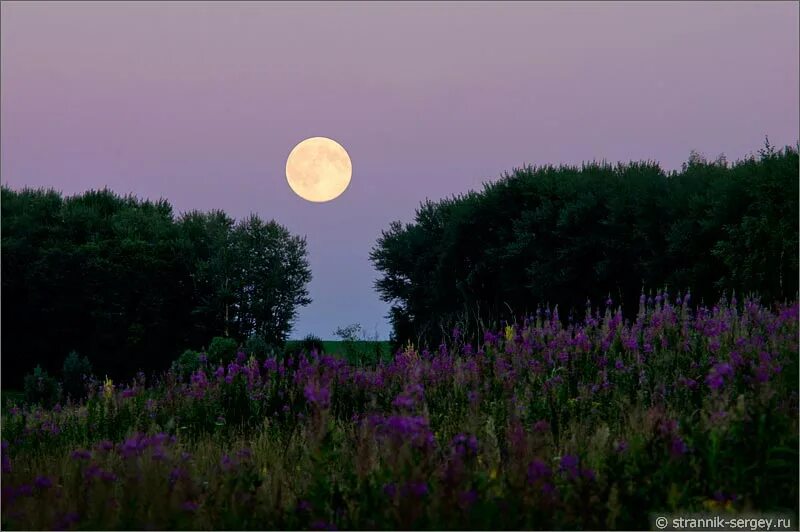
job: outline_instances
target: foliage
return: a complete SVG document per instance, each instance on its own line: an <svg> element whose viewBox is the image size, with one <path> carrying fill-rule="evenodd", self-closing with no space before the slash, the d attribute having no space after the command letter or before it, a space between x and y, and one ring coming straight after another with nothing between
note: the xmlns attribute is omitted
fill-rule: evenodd
<svg viewBox="0 0 800 532"><path fill-rule="evenodd" d="M269 343L262 337L258 335L253 335L248 338L245 344L245 348L244 350L246 354L254 356L259 360L263 360L268 356L273 354L276 350L276 346Z"/></svg>
<svg viewBox="0 0 800 532"><path fill-rule="evenodd" d="M236 355L238 347L236 340L226 337L215 337L212 340L207 353L209 363L215 365L226 364L232 361Z"/></svg>
<svg viewBox="0 0 800 532"><path fill-rule="evenodd" d="M183 378L187 378L201 367L200 355L197 351L189 350L185 350L173 363L171 366L171 371L177 375L181 376Z"/></svg>
<svg viewBox="0 0 800 532"><path fill-rule="evenodd" d="M305 353L310 353L314 351L321 354L325 352L325 348L323 343L321 339L315 335L309 334L301 340L300 345L301 351Z"/></svg>
<svg viewBox="0 0 800 532"><path fill-rule="evenodd" d="M265 222L254 215L237 222L220 211L186 213L176 217L170 204L164 200L154 202L119 196L106 189L67 197L51 190L13 190L2 186L2 304L15 311L2 313L4 361L2 376L4 388L18 387L35 360L51 373L60 371L65 344L87 357L98 374L130 379L138 369L162 372L182 350L207 345L216 336L229 336L240 343L256 332L270 342L279 342L288 335L298 307L309 303L306 286L310 279L305 240L292 235L275 221Z"/></svg>
<svg viewBox="0 0 800 532"><path fill-rule="evenodd" d="M409 341L436 347L457 325L463 335L478 339L484 330L535 312L538 307L559 301L563 320L580 315L588 297L594 304L611 299L622 306L625 317L633 317L638 307L638 294L643 286L667 286L690 292L700 301L715 301L725 290L760 294L764 301L792 300L798 292L798 150L790 146L778 152L768 144L758 155L730 165L722 158L710 163L694 152L681 171L666 173L654 162L611 165L595 163L573 166L522 167L474 192L420 205L412 224L393 223L385 230L370 254L372 262L381 275L375 285L383 300L392 304L390 312L396 349Z"/></svg>
<svg viewBox="0 0 800 532"><path fill-rule="evenodd" d="M86 379L92 376L92 367L90 362L86 356L82 357L75 351L71 351L64 361L62 370L63 390L65 396L75 400L80 400L86 395Z"/></svg>
<svg viewBox="0 0 800 532"><path fill-rule="evenodd" d="M798 495L798 302L765 307L754 300L723 300L712 307L693 307L688 296L658 291L652 301L643 296L635 319L625 321L619 307L587 310L583 319L564 326L555 308L486 334L476 345L459 339L432 352L408 346L389 361L360 366L329 355L304 354L261 362L241 356L225 366L204 366L184 380L169 371L145 388L142 376L128 386L96 385L85 402L61 408L11 405L3 411L2 528L16 529L646 529L652 513L721 512L734 518L741 512L781 513L796 519Z"/></svg>
<svg viewBox="0 0 800 532"><path fill-rule="evenodd" d="M53 407L61 399L61 389L60 385L55 377L49 375L41 366L37 365L31 374L26 375L24 381L24 395L26 402L34 404L39 404L47 408Z"/></svg>

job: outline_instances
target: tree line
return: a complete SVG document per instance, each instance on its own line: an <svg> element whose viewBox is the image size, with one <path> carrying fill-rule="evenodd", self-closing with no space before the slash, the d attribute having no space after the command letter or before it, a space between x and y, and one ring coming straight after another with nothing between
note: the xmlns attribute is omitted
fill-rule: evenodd
<svg viewBox="0 0 800 532"><path fill-rule="evenodd" d="M49 372L59 371L68 353L75 351L88 358L98 374L127 379L138 370L165 370L183 349L206 347L215 336L226 336L240 343L255 337L270 345L281 345L286 339L299 306L310 304L306 287L311 278L305 241L274 221L265 222L254 214L237 222L222 211L175 213L167 200L152 201L120 196L106 189L67 197L53 190L27 189L17 191L2 187L2 387L19 387L23 376L38 363Z"/></svg>
<svg viewBox="0 0 800 532"><path fill-rule="evenodd" d="M375 285L382 299L391 303L390 317L395 345L411 341L435 346L456 327L477 336L484 327L535 313L537 309L558 304L561 319L583 318L588 304L596 308L610 299L629 316L637 312L641 293L666 288L673 294L689 291L695 303L716 301L723 293L755 293L765 302L797 297L798 287L798 148L788 146L778 151L767 142L758 153L729 165L723 156L712 162L693 152L680 171L666 172L654 161L612 165L605 163L518 168L476 191L421 204L412 223L393 222L373 247L370 257L380 276Z"/></svg>

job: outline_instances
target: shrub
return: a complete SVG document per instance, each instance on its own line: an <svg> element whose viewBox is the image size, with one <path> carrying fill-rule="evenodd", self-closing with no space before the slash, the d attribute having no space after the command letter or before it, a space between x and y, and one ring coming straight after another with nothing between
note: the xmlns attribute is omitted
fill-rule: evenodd
<svg viewBox="0 0 800 532"><path fill-rule="evenodd" d="M85 397L86 393L85 378L90 377L92 373L92 367L90 362L86 356L82 357L75 351L71 351L65 359L62 370L63 382L63 390L65 397L69 397L76 401Z"/></svg>
<svg viewBox="0 0 800 532"><path fill-rule="evenodd" d="M51 376L37 364L32 374L26 375L24 381L24 393L26 402L40 404L46 408L50 408L60 401L61 388L56 378Z"/></svg>
<svg viewBox="0 0 800 532"><path fill-rule="evenodd" d="M273 353L275 350L275 346L271 345L261 336L254 335L247 339L245 346L245 351L248 356L251 355L255 356L257 359L262 360Z"/></svg>
<svg viewBox="0 0 800 532"><path fill-rule="evenodd" d="M234 358L236 354L238 346L236 341L234 339L226 337L215 337L212 340L207 353L209 363L216 365L230 363Z"/></svg>
<svg viewBox="0 0 800 532"><path fill-rule="evenodd" d="M300 348L303 352L310 353L313 351L315 351L320 354L325 352L324 345L321 339L316 336L312 334L308 334L300 343Z"/></svg>
<svg viewBox="0 0 800 532"><path fill-rule="evenodd" d="M200 365L199 353L192 350L185 350L172 364L171 370L182 377L187 377L198 369Z"/></svg>

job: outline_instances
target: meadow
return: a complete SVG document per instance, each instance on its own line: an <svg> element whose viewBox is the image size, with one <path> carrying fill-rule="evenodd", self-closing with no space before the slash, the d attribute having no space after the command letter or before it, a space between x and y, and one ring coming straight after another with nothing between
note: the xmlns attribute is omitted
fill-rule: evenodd
<svg viewBox="0 0 800 532"><path fill-rule="evenodd" d="M478 344L464 342L460 330L452 330L452 342L429 351L410 345L385 360L368 362L314 352L262 360L242 354L217 367L201 356L201 368L186 376L169 371L158 376L140 375L129 383L89 382L89 397L76 404L60 404L50 409L7 401L2 414L2 529L647 529L654 511L798 512L798 302L767 307L754 300L724 299L710 308L692 303L690 296L661 293L641 298L637 317L627 321L612 300L579 320L560 320L557 309L546 309L485 335Z"/></svg>

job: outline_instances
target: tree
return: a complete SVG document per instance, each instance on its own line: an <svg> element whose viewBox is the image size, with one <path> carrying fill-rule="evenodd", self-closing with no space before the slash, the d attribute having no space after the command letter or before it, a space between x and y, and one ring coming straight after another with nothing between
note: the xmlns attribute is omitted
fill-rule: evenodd
<svg viewBox="0 0 800 532"><path fill-rule="evenodd" d="M311 303L306 286L311 279L311 272L308 264L305 239L290 234L288 230L273 221L266 223L256 216L252 215L236 224L232 236L233 255L237 266L234 287L236 293L234 313L238 337L243 339L253 335L260 336L270 343L283 345L290 332L292 324L297 314L297 308Z"/></svg>

